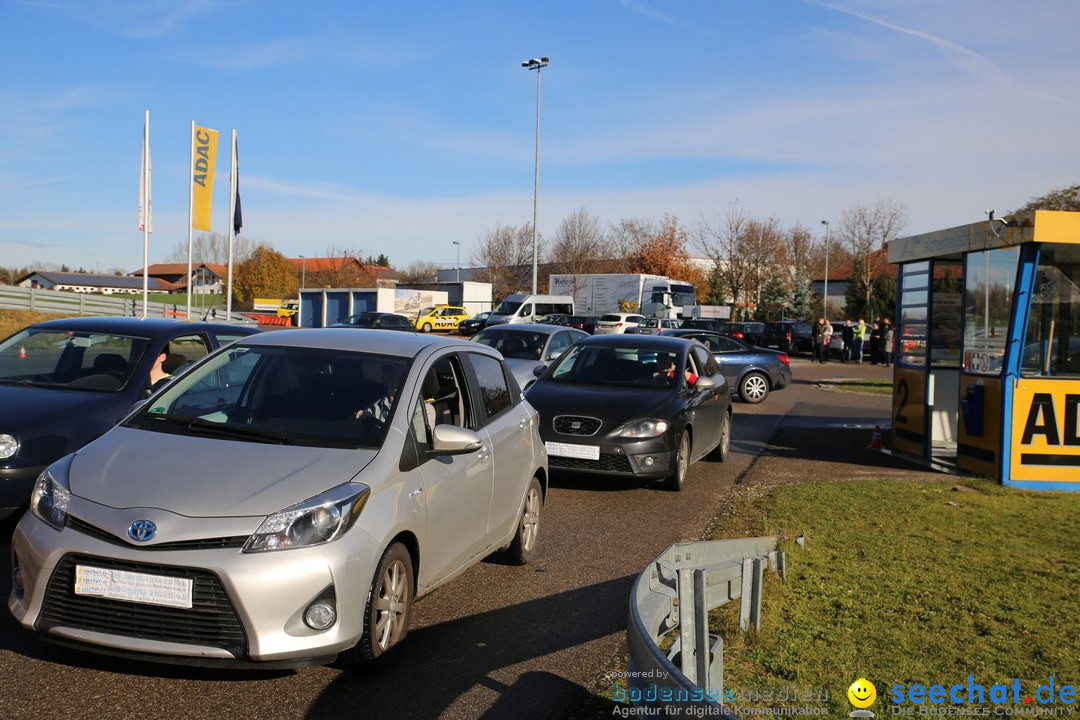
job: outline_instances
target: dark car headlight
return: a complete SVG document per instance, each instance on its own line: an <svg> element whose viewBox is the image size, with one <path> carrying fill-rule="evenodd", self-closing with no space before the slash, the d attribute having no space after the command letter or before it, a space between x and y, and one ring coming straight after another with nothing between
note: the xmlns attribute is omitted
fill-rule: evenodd
<svg viewBox="0 0 1080 720"><path fill-rule="evenodd" d="M642 419L633 421L622 426L617 433L617 437L628 438L650 438L657 437L664 434L670 426L668 421L660 419Z"/></svg>
<svg viewBox="0 0 1080 720"><path fill-rule="evenodd" d="M244 545L243 552L265 552L306 547L330 542L339 538L355 523L370 495L370 488L362 484L346 484L268 516Z"/></svg>
<svg viewBox="0 0 1080 720"><path fill-rule="evenodd" d="M67 510L71 495L68 485L68 472L74 455L69 455L54 463L41 473L35 483L30 500L30 512L40 520L57 530L62 530L66 524Z"/></svg>
<svg viewBox="0 0 1080 720"><path fill-rule="evenodd" d="M11 434L0 434L0 460L8 459L17 453L20 445L18 440Z"/></svg>

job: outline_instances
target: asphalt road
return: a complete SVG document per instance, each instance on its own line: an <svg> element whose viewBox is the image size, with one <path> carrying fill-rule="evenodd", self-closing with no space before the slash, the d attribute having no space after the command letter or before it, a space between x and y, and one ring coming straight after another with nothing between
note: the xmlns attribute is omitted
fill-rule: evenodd
<svg viewBox="0 0 1080 720"><path fill-rule="evenodd" d="M376 672L354 671L334 666L270 672L205 670L120 660L52 646L22 631L7 611L0 610L0 720L11 718L167 718L171 720L213 718L556 718L573 717L598 684L613 660L625 652L625 616L633 577L670 543L699 539L723 497L782 424L815 427L871 425L888 422L889 397L825 391L817 381L839 377L891 377L891 369L830 363L824 366L793 360L794 384L754 407L736 401L732 453L728 463L703 461L691 466L685 491L675 494L644 483L599 481L576 476L554 476L543 515L538 557L531 566L511 567L487 560L416 604L412 628L394 666ZM0 593L6 599L10 591L10 545L0 543Z"/></svg>

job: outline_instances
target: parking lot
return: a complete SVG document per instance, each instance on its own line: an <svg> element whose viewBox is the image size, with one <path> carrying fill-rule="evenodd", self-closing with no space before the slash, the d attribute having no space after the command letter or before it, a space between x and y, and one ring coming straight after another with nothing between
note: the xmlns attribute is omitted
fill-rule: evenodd
<svg viewBox="0 0 1080 720"><path fill-rule="evenodd" d="M606 668L622 653L630 583L643 566L671 542L698 539L711 520L720 501L783 424L825 428L888 422L890 397L823 391L817 381L839 377L890 377L891 369L831 363L823 366L793 359L794 383L757 406L736 402L731 459L724 464L702 461L692 465L684 492L667 492L654 485L554 476L544 515L537 561L521 568L485 561L416 605L411 633L394 666L373 672L356 672L333 666L287 671L220 671L107 658L52 646L22 632L7 612L0 614L0 669L8 686L0 696L0 717L279 718L367 717L528 718L570 717L591 694ZM0 544L0 592L10 593L9 543Z"/></svg>

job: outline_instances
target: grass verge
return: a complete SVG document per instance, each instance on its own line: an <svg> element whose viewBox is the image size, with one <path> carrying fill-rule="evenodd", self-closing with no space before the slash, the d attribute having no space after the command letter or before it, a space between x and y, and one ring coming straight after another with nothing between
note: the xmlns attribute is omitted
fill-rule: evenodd
<svg viewBox="0 0 1080 720"><path fill-rule="evenodd" d="M872 379L831 380L826 383L830 388L851 392L885 395L891 395L893 391L893 382L891 378L882 380Z"/></svg>
<svg viewBox="0 0 1080 720"><path fill-rule="evenodd" d="M986 688L1018 678L1029 695L1055 675L1058 683L1080 684L1080 586L1075 579L1080 568L1080 543L1076 534L1080 494L1024 492L1004 489L982 480L962 484L892 479L806 483L779 487L742 510L746 534L777 534L784 538L789 560L787 582L774 578L765 584L762 631L756 635L740 636L735 603L714 613L715 630L725 638L725 686L737 689L778 690L793 684L802 689L828 689L830 711L843 714L851 710L844 693L853 681L863 676L876 685L882 712L894 684L950 685L965 682L969 674ZM805 549L789 540L805 533Z"/></svg>

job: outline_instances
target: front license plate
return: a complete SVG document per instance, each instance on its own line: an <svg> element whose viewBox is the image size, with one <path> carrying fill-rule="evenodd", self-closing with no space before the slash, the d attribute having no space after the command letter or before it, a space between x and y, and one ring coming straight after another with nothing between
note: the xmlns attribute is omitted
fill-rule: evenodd
<svg viewBox="0 0 1080 720"><path fill-rule="evenodd" d="M560 443L548 441L545 445L549 455L571 458L594 460L599 460L600 454L600 446Z"/></svg>
<svg viewBox="0 0 1080 720"><path fill-rule="evenodd" d="M81 565L76 565L74 592L78 595L94 596L124 601L181 608L192 608L193 579L155 575Z"/></svg>

